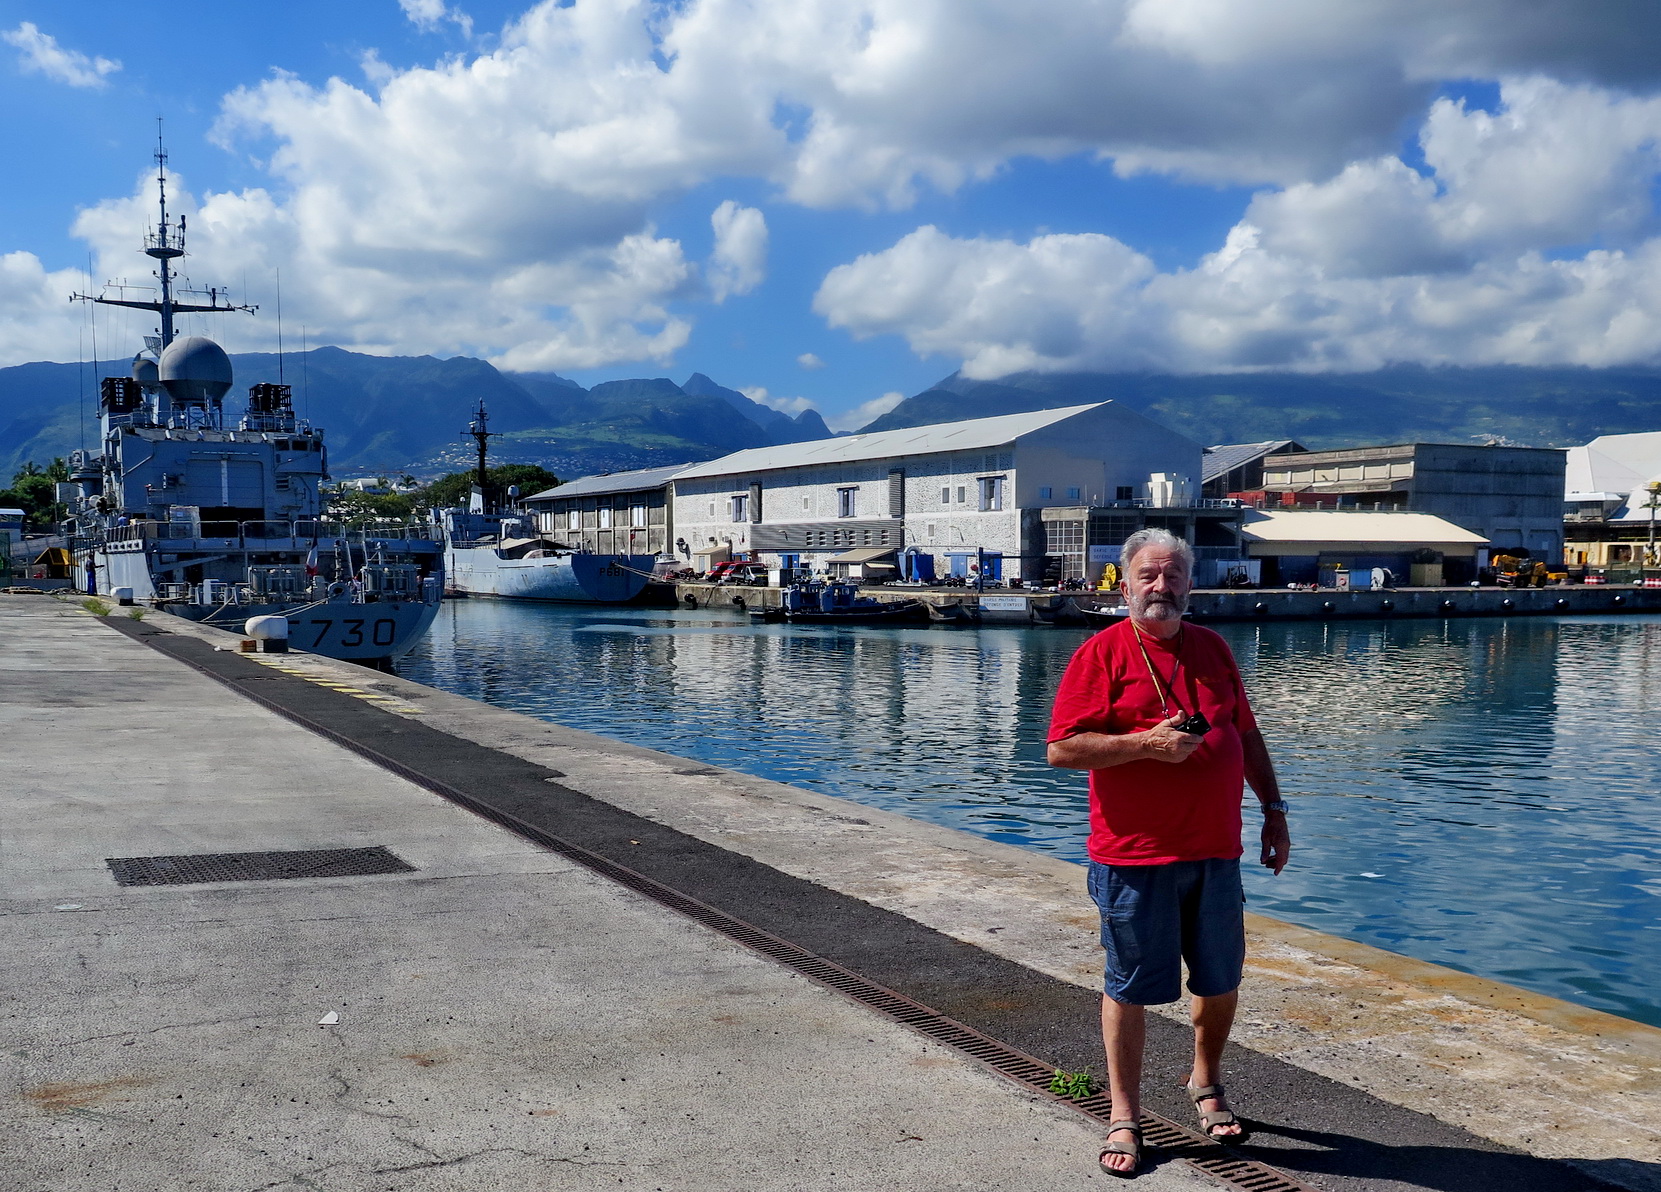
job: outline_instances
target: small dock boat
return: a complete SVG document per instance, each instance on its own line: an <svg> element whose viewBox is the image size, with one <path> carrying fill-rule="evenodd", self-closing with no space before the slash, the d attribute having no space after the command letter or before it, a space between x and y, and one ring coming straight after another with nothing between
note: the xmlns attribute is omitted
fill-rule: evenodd
<svg viewBox="0 0 1661 1192"><path fill-rule="evenodd" d="M750 617L756 621L783 621L802 624L847 623L926 623L929 618L928 606L919 600L882 601L873 597L859 595L858 584L834 582L793 584L783 592L781 605L773 608L751 610Z"/></svg>

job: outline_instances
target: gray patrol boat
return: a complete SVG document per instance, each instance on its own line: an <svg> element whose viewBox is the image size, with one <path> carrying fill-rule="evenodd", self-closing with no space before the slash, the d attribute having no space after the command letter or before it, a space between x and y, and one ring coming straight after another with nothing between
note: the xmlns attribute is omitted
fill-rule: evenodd
<svg viewBox="0 0 1661 1192"><path fill-rule="evenodd" d="M169 222L166 198L166 152L157 146L160 217L142 250L157 262L158 298L145 300L79 294L74 299L156 312L160 326L133 361L130 376L104 377L100 384L100 448L71 453L69 489L73 553L83 591L140 602L191 619L238 631L254 616L281 615L289 622L289 643L298 650L369 664L387 664L409 650L431 626L443 595L443 550L427 529L391 526L357 530L324 519L320 485L328 473L323 431L296 417L288 384L253 384L241 419L228 417L223 400L233 384L231 361L219 344L203 336L176 337L175 315L255 310L223 302L221 292L177 289L172 264L185 255L185 219ZM199 294L206 302L179 302L184 293Z"/></svg>

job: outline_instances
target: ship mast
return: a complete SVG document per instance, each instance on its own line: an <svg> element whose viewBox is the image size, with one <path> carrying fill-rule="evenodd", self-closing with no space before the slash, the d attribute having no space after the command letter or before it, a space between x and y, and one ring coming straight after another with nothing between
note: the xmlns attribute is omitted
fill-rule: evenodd
<svg viewBox="0 0 1661 1192"><path fill-rule="evenodd" d="M159 127L156 155L160 219L155 231L146 235L143 251L158 262L157 277L160 283L160 301L143 301L73 293L70 300L154 311L160 315L160 343L154 345L159 354L175 339L175 313L226 313L236 311L255 313L258 305L236 305L221 302L218 287L210 287L206 292L208 304L178 302L173 295L172 261L185 255L186 218L181 215L175 224L169 224L166 197L166 167L168 159Z"/></svg>
<svg viewBox="0 0 1661 1192"><path fill-rule="evenodd" d="M473 418L464 435L475 439L477 455L475 482L482 496L487 492L488 476L486 461L489 437L499 437L501 432L488 432L488 416L482 397Z"/></svg>

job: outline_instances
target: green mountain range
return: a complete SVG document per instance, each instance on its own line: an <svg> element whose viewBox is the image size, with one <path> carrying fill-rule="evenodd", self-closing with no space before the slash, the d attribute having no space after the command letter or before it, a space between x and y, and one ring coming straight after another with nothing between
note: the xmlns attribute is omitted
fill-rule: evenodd
<svg viewBox="0 0 1661 1192"><path fill-rule="evenodd" d="M406 472L432 476L470 465L472 445L461 437L480 399L488 408L491 429L503 433L490 447L496 463L537 463L563 476L710 459L738 449L828 437L832 434L814 411L792 419L696 373L682 387L667 378L612 381L587 389L553 373L508 374L474 358L378 357L326 346L301 354L239 354L231 357L236 383L226 401L228 417L240 417L241 396L252 383L281 380L292 386L297 414L326 429L331 470L337 477ZM90 366L41 362L0 369L0 479L30 460L44 463L79 446L97 446L96 376L126 374L127 360Z"/></svg>
<svg viewBox="0 0 1661 1192"><path fill-rule="evenodd" d="M1019 373L992 381L971 380L954 373L861 429L869 431L1114 399L1205 445L1292 438L1314 449L1418 441L1459 443L1489 441L1535 446L1563 447L1583 444L1598 435L1661 429L1661 370L1515 367L1439 368L1400 366L1366 373L1318 375L1271 373L1182 376L1096 373L1049 374Z"/></svg>
<svg viewBox="0 0 1661 1192"><path fill-rule="evenodd" d="M679 385L667 378L624 379L585 388L555 373L508 373L473 358L381 357L326 346L304 353L234 355L236 382L226 410L237 418L247 385L281 378L293 387L297 413L327 430L331 470L338 477L411 472L424 478L470 466L472 446L461 436L481 398L490 412L495 463L535 463L564 477L710 459L739 449L830 437L828 427L813 410L792 418L697 373ZM950 375L861 429L871 431L1115 399L1206 445L1293 437L1310 448L1412 441L1495 441L1541 446L1580 445L1601 434L1661 429L1661 369L1401 367L1365 373L1312 375L1273 373L1180 376L1118 373L1016 374L990 382ZM127 361L105 361L96 366L40 362L0 369L0 480L31 460L44 464L78 446L97 446L96 376L126 373Z"/></svg>

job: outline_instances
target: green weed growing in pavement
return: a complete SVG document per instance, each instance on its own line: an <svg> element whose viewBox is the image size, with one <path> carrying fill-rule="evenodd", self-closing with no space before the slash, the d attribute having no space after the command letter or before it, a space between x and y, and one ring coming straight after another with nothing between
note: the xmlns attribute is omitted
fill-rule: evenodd
<svg viewBox="0 0 1661 1192"><path fill-rule="evenodd" d="M127 616L134 621L142 621L147 611L137 607L129 609Z"/></svg>
<svg viewBox="0 0 1661 1192"><path fill-rule="evenodd" d="M1081 1100L1091 1095L1095 1090L1095 1079L1086 1071L1070 1073L1057 1068L1048 1087L1053 1094L1077 1100Z"/></svg>
<svg viewBox="0 0 1661 1192"><path fill-rule="evenodd" d="M96 616L106 616L111 610L111 606L99 600L92 598L81 601L81 606L87 611Z"/></svg>

